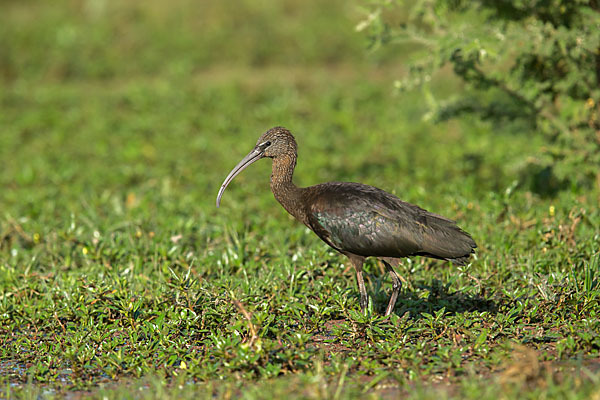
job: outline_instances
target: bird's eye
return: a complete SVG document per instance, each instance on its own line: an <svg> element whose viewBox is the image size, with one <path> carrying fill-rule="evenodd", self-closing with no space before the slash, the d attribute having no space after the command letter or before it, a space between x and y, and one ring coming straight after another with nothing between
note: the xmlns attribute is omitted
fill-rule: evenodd
<svg viewBox="0 0 600 400"><path fill-rule="evenodd" d="M265 141L265 142L258 144L257 145L258 149L259 147L261 151L265 151L271 144L271 142L269 141Z"/></svg>

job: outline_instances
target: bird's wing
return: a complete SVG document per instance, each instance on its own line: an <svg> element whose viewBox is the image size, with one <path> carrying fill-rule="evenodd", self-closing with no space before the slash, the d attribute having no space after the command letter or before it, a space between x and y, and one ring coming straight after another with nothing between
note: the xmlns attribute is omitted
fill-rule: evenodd
<svg viewBox="0 0 600 400"><path fill-rule="evenodd" d="M403 257L413 255L422 255L430 257L451 260L460 264L465 262L477 246L469 234L461 230L453 220L427 211L417 206L402 201L395 196L375 187L356 183L329 183L311 187L309 194L310 198L304 203L308 205L306 212L309 225L321 239L339 251L365 256L392 257Z"/></svg>
<svg viewBox="0 0 600 400"><path fill-rule="evenodd" d="M314 187L307 212L308 220L311 227L320 238L339 251L368 256L401 257L419 253L422 249L421 243L427 230L425 217L416 212L417 207L407 203L395 204L397 198L379 189L365 185L350 183L329 183Z"/></svg>

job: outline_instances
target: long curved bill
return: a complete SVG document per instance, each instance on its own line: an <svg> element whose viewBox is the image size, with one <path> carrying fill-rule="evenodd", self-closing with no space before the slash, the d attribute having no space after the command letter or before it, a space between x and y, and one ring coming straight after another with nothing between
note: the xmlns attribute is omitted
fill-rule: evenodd
<svg viewBox="0 0 600 400"><path fill-rule="evenodd" d="M231 171L225 179L218 193L216 201L216 207L218 208L220 205L221 198L225 190L231 181L246 168L253 163L258 160L264 157L264 151L257 146L236 165Z"/></svg>

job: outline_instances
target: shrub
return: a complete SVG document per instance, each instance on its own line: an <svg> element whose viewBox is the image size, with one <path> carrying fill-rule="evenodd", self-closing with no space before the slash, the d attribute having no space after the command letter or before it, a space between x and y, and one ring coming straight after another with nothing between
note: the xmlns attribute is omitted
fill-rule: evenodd
<svg viewBox="0 0 600 400"><path fill-rule="evenodd" d="M547 137L548 143L525 170L545 172L541 175L558 180L560 184L540 183L534 178L532 187L563 187L567 184L588 187L596 183L600 188L600 0L432 0L404 1L376 0L370 9L368 17L356 27L367 32L375 47L392 43L410 43L415 47L407 76L395 83L400 90L426 86L435 72L448 65L465 84L467 90L449 100L441 101L430 95L431 115L440 121L467 113L526 134L541 133ZM400 11L401 21L394 21Z"/></svg>

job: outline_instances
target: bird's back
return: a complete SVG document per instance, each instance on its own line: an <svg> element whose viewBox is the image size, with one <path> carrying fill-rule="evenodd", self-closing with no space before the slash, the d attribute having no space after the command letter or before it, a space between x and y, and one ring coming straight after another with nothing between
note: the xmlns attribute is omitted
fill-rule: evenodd
<svg viewBox="0 0 600 400"><path fill-rule="evenodd" d="M477 246L470 235L459 228L454 221L403 201L393 195L375 187L358 183L340 182L330 182L304 188L306 224L323 240L338 251L364 256L391 257L402 257L417 255L449 260L464 265Z"/></svg>

